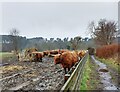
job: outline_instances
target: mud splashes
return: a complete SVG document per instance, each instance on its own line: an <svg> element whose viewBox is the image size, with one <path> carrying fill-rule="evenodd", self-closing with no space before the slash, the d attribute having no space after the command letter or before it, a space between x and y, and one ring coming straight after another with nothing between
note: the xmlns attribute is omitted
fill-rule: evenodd
<svg viewBox="0 0 120 92"><path fill-rule="evenodd" d="M116 86L115 85L111 83L111 78L110 73L107 68L105 64L103 63L102 63L94 58L94 56L91 56L95 63L99 66L98 71L100 75L101 83L102 83L104 87L103 90L118 90Z"/></svg>

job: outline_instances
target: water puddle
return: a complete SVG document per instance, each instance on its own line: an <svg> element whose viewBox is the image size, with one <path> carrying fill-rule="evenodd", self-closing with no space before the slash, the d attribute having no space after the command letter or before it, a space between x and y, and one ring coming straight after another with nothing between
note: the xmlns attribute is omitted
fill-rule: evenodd
<svg viewBox="0 0 120 92"><path fill-rule="evenodd" d="M99 69L99 72L108 72L108 70L106 69Z"/></svg>
<svg viewBox="0 0 120 92"><path fill-rule="evenodd" d="M118 89L115 85L111 83L111 76L109 70L108 70L106 65L103 63L102 63L94 58L94 56L91 56L95 63L99 66L98 71L100 75L101 83L102 83L104 87L103 90L118 90Z"/></svg>
<svg viewBox="0 0 120 92"><path fill-rule="evenodd" d="M5 66L10 64L7 63L3 63L5 64L1 63L0 62L0 66Z"/></svg>

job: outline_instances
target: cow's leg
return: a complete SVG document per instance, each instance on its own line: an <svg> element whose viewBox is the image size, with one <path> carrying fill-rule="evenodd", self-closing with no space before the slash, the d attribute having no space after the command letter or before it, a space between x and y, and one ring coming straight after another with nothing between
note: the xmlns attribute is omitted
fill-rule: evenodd
<svg viewBox="0 0 120 92"><path fill-rule="evenodd" d="M70 70L70 68L68 68L68 73Z"/></svg>
<svg viewBox="0 0 120 92"><path fill-rule="evenodd" d="M37 61L39 61L39 58L37 56Z"/></svg>
<svg viewBox="0 0 120 92"><path fill-rule="evenodd" d="M42 58L40 58L40 62L42 62Z"/></svg>
<svg viewBox="0 0 120 92"><path fill-rule="evenodd" d="M65 74L67 73L66 68L64 68Z"/></svg>

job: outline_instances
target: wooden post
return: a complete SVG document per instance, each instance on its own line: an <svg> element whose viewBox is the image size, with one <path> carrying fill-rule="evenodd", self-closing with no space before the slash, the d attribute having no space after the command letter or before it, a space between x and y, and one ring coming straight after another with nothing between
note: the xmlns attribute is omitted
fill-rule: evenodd
<svg viewBox="0 0 120 92"><path fill-rule="evenodd" d="M77 66L78 62L77 63L76 61L75 66Z"/></svg>
<svg viewBox="0 0 120 92"><path fill-rule="evenodd" d="M64 77L64 83L67 81L70 76L70 74L65 74Z"/></svg>
<svg viewBox="0 0 120 92"><path fill-rule="evenodd" d="M74 71L75 67L74 65L72 68L72 73Z"/></svg>

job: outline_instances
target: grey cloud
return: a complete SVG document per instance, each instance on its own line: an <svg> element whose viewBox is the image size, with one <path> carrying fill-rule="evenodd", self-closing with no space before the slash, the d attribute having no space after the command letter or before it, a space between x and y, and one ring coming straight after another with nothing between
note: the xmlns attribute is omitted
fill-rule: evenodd
<svg viewBox="0 0 120 92"><path fill-rule="evenodd" d="M88 35L86 34L85 34L88 23L93 20L97 21L101 18L111 19L117 21L118 16L117 15L117 3L112 3L114 2L108 3L110 2L104 3L106 2L102 3L96 2L92 3L86 2L88 3L75 2L77 3L68 3L70 2L64 3L66 2L60 3L51 2L49 3L29 3L31 2L27 3L23 2L24 3L14 3L10 2L12 3L3 3L2 7L3 19L3 33L1 34L7 34L8 30L9 30L13 27L14 27L20 30L21 35L25 35L28 37L42 36L47 38L54 37L56 38L59 37L63 38L67 36L72 37L73 37L80 34L80 35L84 37Z"/></svg>

